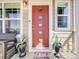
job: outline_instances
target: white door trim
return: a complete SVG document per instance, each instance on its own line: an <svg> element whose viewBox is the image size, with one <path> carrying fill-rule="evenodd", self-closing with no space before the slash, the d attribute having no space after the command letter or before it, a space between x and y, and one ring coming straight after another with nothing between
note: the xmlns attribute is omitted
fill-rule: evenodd
<svg viewBox="0 0 79 59"><path fill-rule="evenodd" d="M29 5L28 10L28 36L29 48L29 52L38 51L40 51L32 48L32 5L48 5L49 7L49 48L43 51L50 51L51 51L52 47L51 45L52 41L51 43L52 33L52 29L53 25L52 27L53 20L52 22L53 16L52 18L53 14L52 11L53 11L52 7L53 9L52 2L53 4L52 0L47 1L49 2L37 2L29 1L28 5L29 3L28 7ZM44 50L40 50L41 51L42 51Z"/></svg>

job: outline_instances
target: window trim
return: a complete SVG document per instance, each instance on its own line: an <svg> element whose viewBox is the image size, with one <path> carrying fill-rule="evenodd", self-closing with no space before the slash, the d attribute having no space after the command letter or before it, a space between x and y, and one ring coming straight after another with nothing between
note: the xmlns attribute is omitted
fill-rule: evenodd
<svg viewBox="0 0 79 59"><path fill-rule="evenodd" d="M6 20L19 20L20 22L20 34L22 29L21 28L21 17L17 18L6 18L5 15L5 4L11 4L9 3L1 2L3 3L0 3L2 7L1 6L2 10L2 18L0 18L1 21L2 19L2 33L6 33L6 27L5 26L6 22L5 24ZM20 17L21 15L21 8L20 7L16 7L20 9ZM21 4L19 3L12 3L15 4ZM13 6L12 8L14 8Z"/></svg>
<svg viewBox="0 0 79 59"><path fill-rule="evenodd" d="M70 21L70 16L71 18L70 13L71 13L70 10L71 6L70 8L70 0L65 1L68 3L68 15L64 15L67 16L68 17L67 22L67 27L66 28L62 27L61 29L61 27L59 28L57 24L58 24L58 23L57 19L58 21L57 16L58 16L57 11L57 4L59 0L55 0L55 31L69 31L71 27L69 26L71 26ZM62 16L63 16L63 15L59 15ZM63 3L63 0L62 1Z"/></svg>

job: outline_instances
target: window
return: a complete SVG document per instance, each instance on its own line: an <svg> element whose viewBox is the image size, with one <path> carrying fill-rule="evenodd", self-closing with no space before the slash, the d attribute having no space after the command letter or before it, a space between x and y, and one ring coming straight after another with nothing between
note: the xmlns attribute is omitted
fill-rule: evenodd
<svg viewBox="0 0 79 59"><path fill-rule="evenodd" d="M20 24L19 20L6 20L5 24L6 22L5 27L6 25L6 33L15 33L19 34L20 33L19 29L20 31Z"/></svg>
<svg viewBox="0 0 79 59"><path fill-rule="evenodd" d="M0 33L2 33L2 20L0 20Z"/></svg>
<svg viewBox="0 0 79 59"><path fill-rule="evenodd" d="M6 3L5 6L5 18L7 18L8 18L8 20L6 19L5 22L5 32L8 33L15 33L20 34L20 5L18 4L12 3L14 4L10 3Z"/></svg>
<svg viewBox="0 0 79 59"><path fill-rule="evenodd" d="M0 2L0 33L2 33L2 4Z"/></svg>
<svg viewBox="0 0 79 59"><path fill-rule="evenodd" d="M55 9L55 20L56 18L55 22L56 22L55 28L58 29L63 29L61 30L68 29L70 26L69 22L70 24L70 7L69 9L70 4L69 0L56 0L55 3L56 4L55 7L56 11Z"/></svg>
<svg viewBox="0 0 79 59"><path fill-rule="evenodd" d="M68 18L67 19L68 13L68 3L61 3L61 2L57 4L57 15L58 13L57 20L58 18L57 22L58 20L57 26L60 28L67 28L67 24Z"/></svg>
<svg viewBox="0 0 79 59"><path fill-rule="evenodd" d="M20 18L20 9L18 8L6 8L5 11L6 18Z"/></svg>
<svg viewBox="0 0 79 59"><path fill-rule="evenodd" d="M14 32L18 34L20 34L20 4L18 3L0 3L0 33L14 33Z"/></svg>
<svg viewBox="0 0 79 59"><path fill-rule="evenodd" d="M0 18L2 18L2 8L0 8Z"/></svg>
<svg viewBox="0 0 79 59"><path fill-rule="evenodd" d="M2 18L2 4L0 2L0 18Z"/></svg>
<svg viewBox="0 0 79 59"><path fill-rule="evenodd" d="M63 3L62 5L62 2L60 2L56 5L58 5L57 8L57 13L60 15L64 15L62 14L67 15L68 13L68 3ZM60 3L61 3L61 4L60 5Z"/></svg>
<svg viewBox="0 0 79 59"><path fill-rule="evenodd" d="M62 28L66 27L67 27L67 16L58 16L58 24L57 22L58 27L61 27L59 28L64 27Z"/></svg>

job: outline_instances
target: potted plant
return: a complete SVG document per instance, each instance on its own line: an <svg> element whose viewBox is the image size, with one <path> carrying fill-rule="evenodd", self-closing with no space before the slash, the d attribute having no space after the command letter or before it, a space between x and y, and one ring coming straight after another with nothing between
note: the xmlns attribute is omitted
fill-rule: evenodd
<svg viewBox="0 0 79 59"><path fill-rule="evenodd" d="M58 36L56 34L55 39L55 40L53 44L53 47L55 51L54 55L58 58L60 57L59 51L60 53L61 44L59 40L58 41Z"/></svg>
<svg viewBox="0 0 79 59"><path fill-rule="evenodd" d="M24 57L26 54L26 46L25 37L22 33L22 35L17 35L17 43L16 47L19 54L19 57Z"/></svg>

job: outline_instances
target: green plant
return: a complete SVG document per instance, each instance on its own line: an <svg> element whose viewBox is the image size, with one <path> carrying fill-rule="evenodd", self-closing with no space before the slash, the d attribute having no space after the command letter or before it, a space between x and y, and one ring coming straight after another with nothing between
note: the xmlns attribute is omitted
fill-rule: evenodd
<svg viewBox="0 0 79 59"><path fill-rule="evenodd" d="M53 44L53 48L55 49L55 47L61 47L61 42L59 40L58 36L56 34L55 39L55 40Z"/></svg>
<svg viewBox="0 0 79 59"><path fill-rule="evenodd" d="M55 37L55 42L53 43L53 47L55 51L54 56L55 54L55 57L59 58L60 56L59 51L60 53L61 44L57 35Z"/></svg>
<svg viewBox="0 0 79 59"><path fill-rule="evenodd" d="M25 38L24 34L20 34L22 35L17 36L17 46L16 44L17 49L20 54L19 53L19 57L25 56L26 54L26 50L25 52L26 45ZM23 56L23 54L24 54L24 55Z"/></svg>

